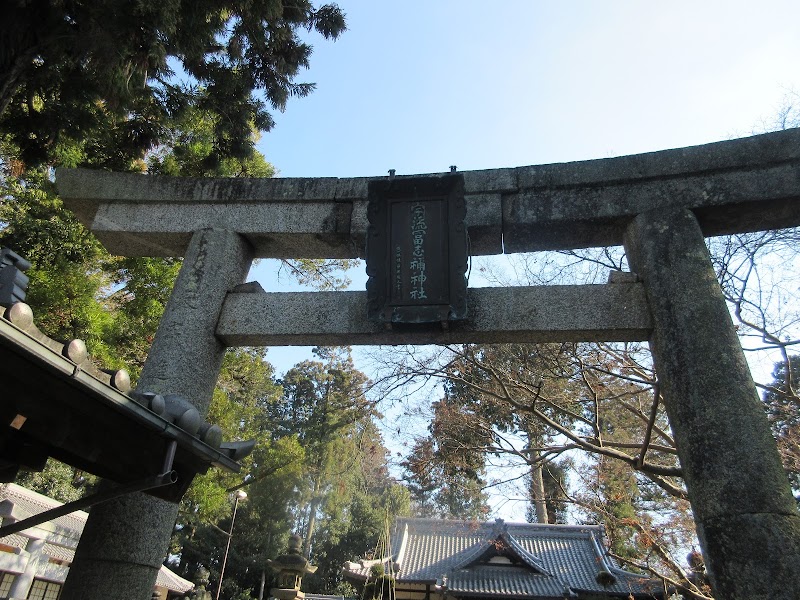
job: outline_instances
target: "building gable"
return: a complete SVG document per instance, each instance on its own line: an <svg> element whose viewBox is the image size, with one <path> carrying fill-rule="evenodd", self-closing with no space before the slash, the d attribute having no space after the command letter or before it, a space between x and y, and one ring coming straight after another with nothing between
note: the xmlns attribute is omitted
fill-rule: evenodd
<svg viewBox="0 0 800 600"><path fill-rule="evenodd" d="M427 597L474 598L484 597L541 600L553 598L608 598L663 599L665 595L663 583L618 568L602 547L602 530L600 526L577 526L495 522L491 523L429 519L398 519L395 525L391 556L379 557L375 560L346 563L344 569L347 578L357 582L369 580L371 566L379 562L391 566L396 580L399 600L404 599L401 590L424 585Z"/></svg>

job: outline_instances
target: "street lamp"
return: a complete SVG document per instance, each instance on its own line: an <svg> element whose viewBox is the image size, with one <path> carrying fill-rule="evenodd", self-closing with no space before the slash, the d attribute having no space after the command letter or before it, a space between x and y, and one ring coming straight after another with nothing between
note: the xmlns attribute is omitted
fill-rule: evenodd
<svg viewBox="0 0 800 600"><path fill-rule="evenodd" d="M235 495L235 500L230 529L228 535L226 547L217 590L215 600L219 600L223 579L225 569L232 536L235 519L239 501L247 498L247 493L242 490L238 490Z"/></svg>

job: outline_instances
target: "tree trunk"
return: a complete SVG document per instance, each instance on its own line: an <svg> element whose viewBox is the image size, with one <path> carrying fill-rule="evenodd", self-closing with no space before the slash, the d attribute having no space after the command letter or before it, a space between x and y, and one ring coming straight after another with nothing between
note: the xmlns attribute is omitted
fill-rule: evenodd
<svg viewBox="0 0 800 600"><path fill-rule="evenodd" d="M316 513L321 502L320 493L322 485L320 474L315 481L312 498L309 503L309 514L307 524L307 528L304 543L303 554L306 559L310 559L311 545L316 522Z"/></svg>
<svg viewBox="0 0 800 600"><path fill-rule="evenodd" d="M319 499L315 496L309 504L309 515L304 543L303 554L306 559L310 559L311 546L316 519L316 514L319 503Z"/></svg>
<svg viewBox="0 0 800 600"><path fill-rule="evenodd" d="M544 485L542 465L541 462L536 462L531 468L531 482L530 487L531 499L534 505L537 519L537 523L548 524L549 520L546 501L546 493Z"/></svg>

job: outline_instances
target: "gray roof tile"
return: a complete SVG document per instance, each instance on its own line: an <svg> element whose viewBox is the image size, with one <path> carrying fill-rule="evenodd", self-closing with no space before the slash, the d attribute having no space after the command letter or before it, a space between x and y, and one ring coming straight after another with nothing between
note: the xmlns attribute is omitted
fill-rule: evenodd
<svg viewBox="0 0 800 600"><path fill-rule="evenodd" d="M88 517L88 513L80 510L47 522L55 526L55 534L57 534L57 544L48 538L42 550L45 555L69 564L73 561L76 547ZM0 484L0 501L7 500L23 511L29 514L36 514L62 505L63 503L13 483ZM157 585L182 593L186 592L194 587L193 583L179 576L162 565L157 576ZM0 543L25 550L29 538L22 534L13 534L0 538Z"/></svg>
<svg viewBox="0 0 800 600"><path fill-rule="evenodd" d="M447 579L447 589L453 593L472 594L488 594L509 597L540 597L563 596L564 584L558 579L548 575L531 573L530 569L513 566L482 566L472 568L455 570Z"/></svg>
<svg viewBox="0 0 800 600"><path fill-rule="evenodd" d="M448 590L465 594L486 594L505 597L543 598L562 595L566 586L575 591L593 592L613 597L633 595L637 598L660 598L664 595L662 582L620 569L606 553L602 544L602 528L598 526L577 526L518 523L461 521L429 519L398 519L393 530L392 558L398 565L397 581L409 583L433 583L446 577ZM345 564L345 572L356 580L368 578L372 561ZM604 586L597 581L597 575L602 571L613 573L614 583ZM488 557L498 553L509 558L511 564L488 563Z"/></svg>

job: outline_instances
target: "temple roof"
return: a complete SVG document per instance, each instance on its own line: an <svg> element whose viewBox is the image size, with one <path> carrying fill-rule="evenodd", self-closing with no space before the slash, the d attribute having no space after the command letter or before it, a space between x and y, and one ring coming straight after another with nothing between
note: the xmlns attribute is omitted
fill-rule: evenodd
<svg viewBox="0 0 800 600"><path fill-rule="evenodd" d="M378 560L345 563L345 576L355 580L367 580L373 564L380 562L387 564L387 571L394 571L397 583L438 585L452 595L469 596L489 595L510 598L562 598L569 595L603 597L664 598L664 586L661 581L622 570L604 550L602 526L578 526L496 522L484 523L469 521L426 519L397 519L391 541L392 555Z"/></svg>
<svg viewBox="0 0 800 600"><path fill-rule="evenodd" d="M71 563L88 515L85 511L76 511L67 515L56 518L44 525L32 529L20 534L14 534L0 538L0 544L22 549L25 549L30 535L40 536L46 540L43 551L46 556L67 563ZM62 503L14 483L0 484L0 510L7 514L13 513L17 518L24 518L62 505ZM195 586L192 582L181 577L162 565L157 576L156 585L180 593L186 593Z"/></svg>

